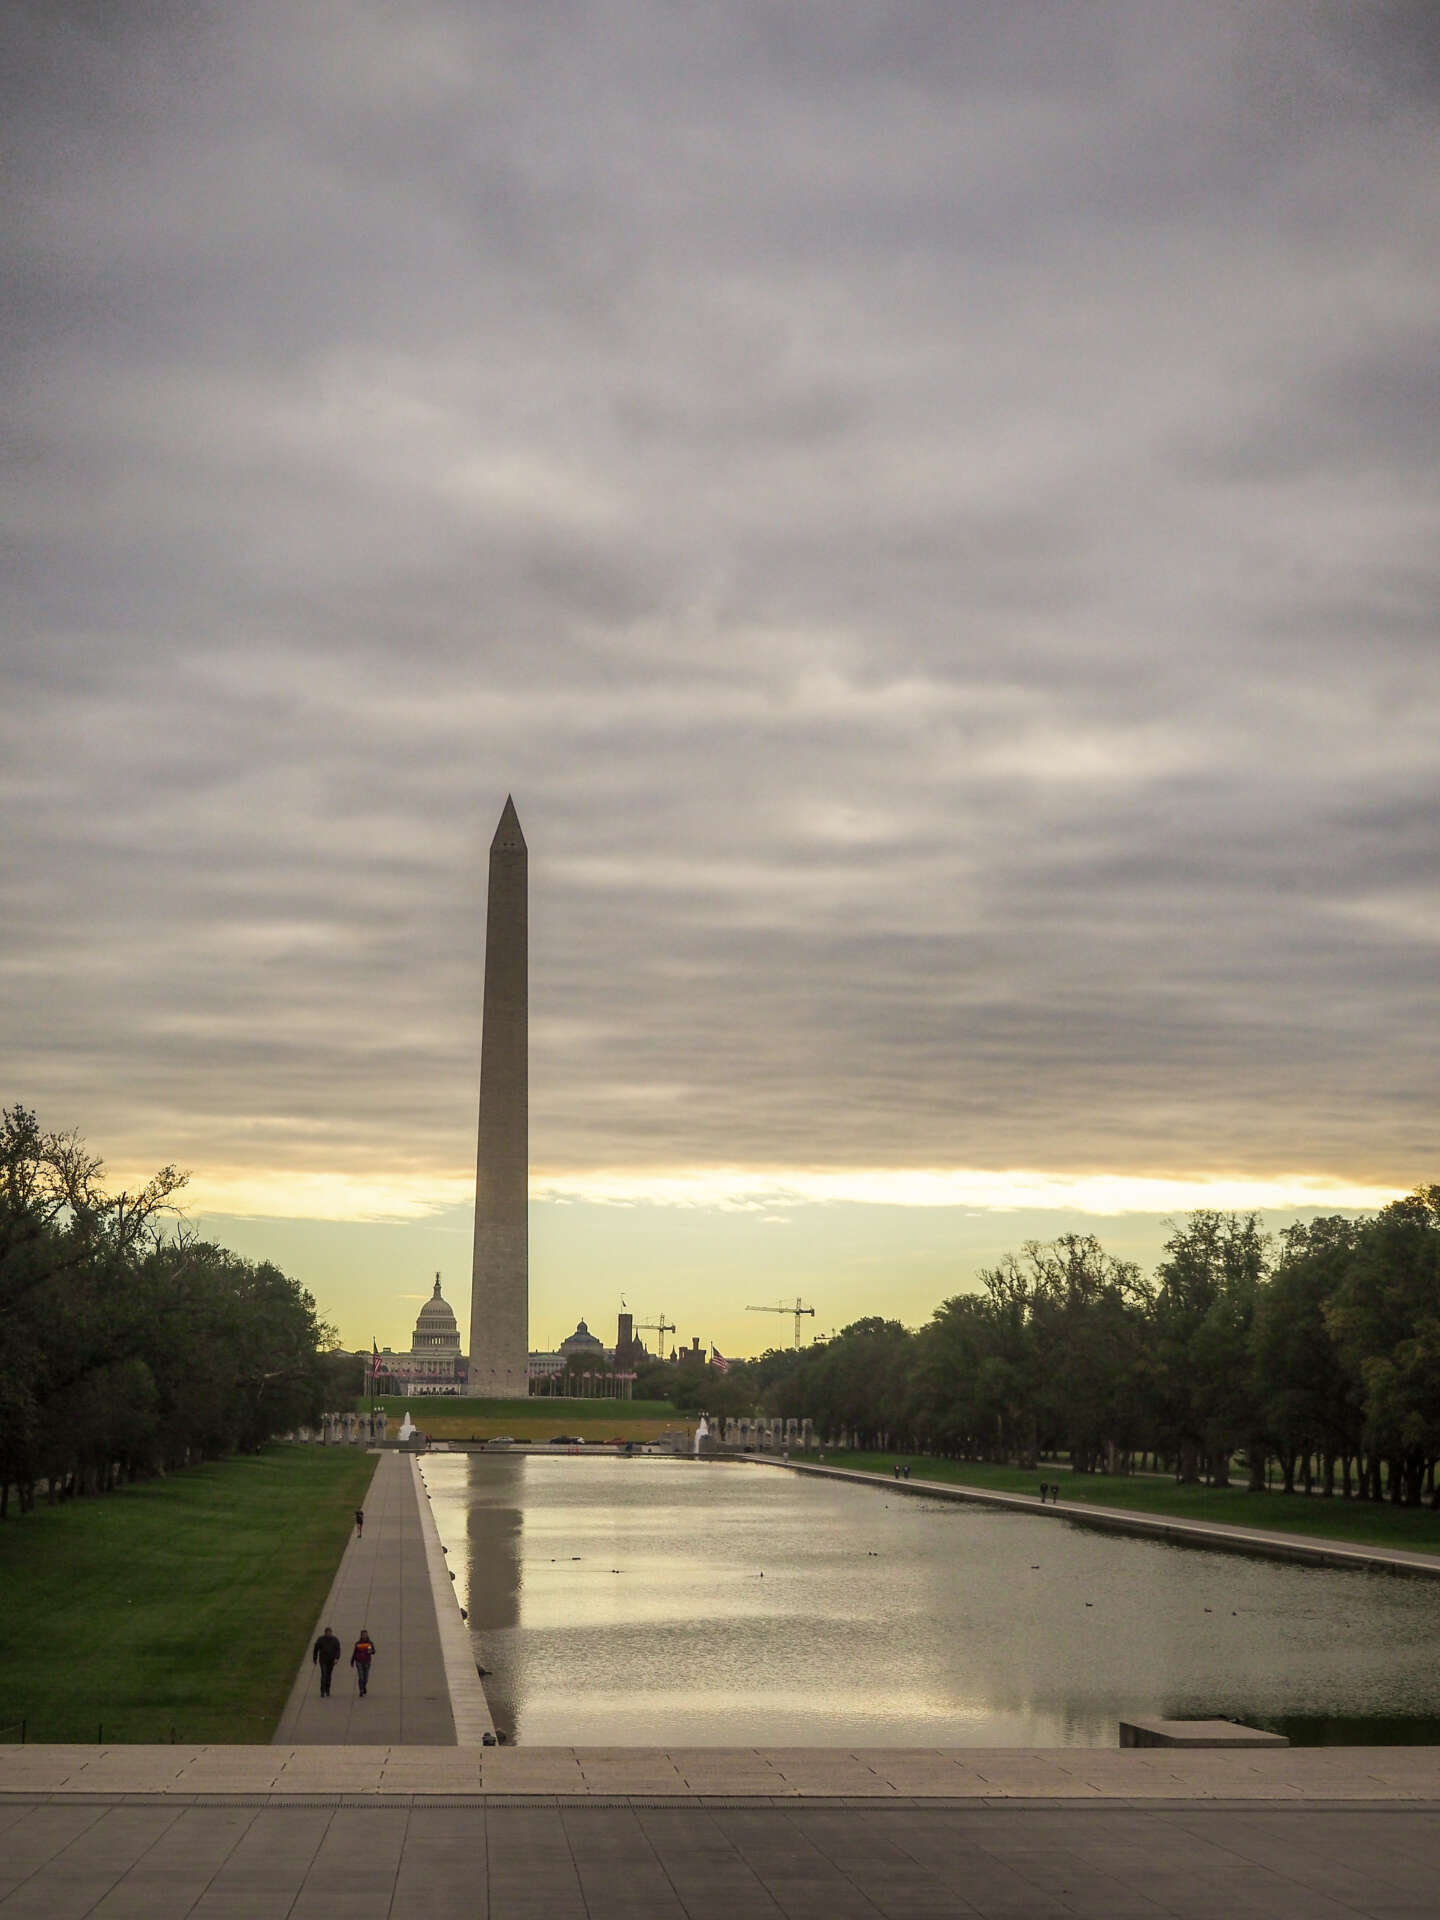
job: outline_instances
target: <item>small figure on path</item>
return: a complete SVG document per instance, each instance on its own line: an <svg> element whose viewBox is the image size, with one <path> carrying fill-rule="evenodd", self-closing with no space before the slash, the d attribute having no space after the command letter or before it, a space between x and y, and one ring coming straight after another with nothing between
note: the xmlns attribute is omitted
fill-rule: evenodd
<svg viewBox="0 0 1440 1920"><path fill-rule="evenodd" d="M1049 1492L1049 1483L1041 1482L1039 1485L1039 1497L1042 1504L1046 1503Z"/></svg>
<svg viewBox="0 0 1440 1920"><path fill-rule="evenodd" d="M333 1670L343 1651L341 1642L331 1626L327 1626L315 1643L312 1652L312 1664L318 1664L320 1671L320 1693L322 1698L330 1696Z"/></svg>
<svg viewBox="0 0 1440 1920"><path fill-rule="evenodd" d="M364 1511L362 1507L355 1508L355 1516L356 1535L357 1539L363 1537Z"/></svg>
<svg viewBox="0 0 1440 1920"><path fill-rule="evenodd" d="M362 1628L351 1655L350 1664L356 1671L359 1695L364 1698L368 1690L368 1683L371 1665L376 1650L366 1628Z"/></svg>

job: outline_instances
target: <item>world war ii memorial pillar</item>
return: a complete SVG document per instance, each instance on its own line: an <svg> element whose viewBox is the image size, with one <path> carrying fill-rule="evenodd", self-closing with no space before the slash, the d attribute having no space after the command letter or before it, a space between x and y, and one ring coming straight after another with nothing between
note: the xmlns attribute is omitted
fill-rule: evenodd
<svg viewBox="0 0 1440 1920"><path fill-rule="evenodd" d="M479 1398L525 1397L528 1392L528 895L527 848L512 798L507 798L490 850L488 888L468 1392Z"/></svg>

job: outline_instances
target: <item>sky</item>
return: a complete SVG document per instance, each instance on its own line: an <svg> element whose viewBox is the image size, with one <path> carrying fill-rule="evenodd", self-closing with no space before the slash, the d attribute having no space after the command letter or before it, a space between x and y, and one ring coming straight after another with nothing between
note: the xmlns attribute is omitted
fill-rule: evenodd
<svg viewBox="0 0 1440 1920"><path fill-rule="evenodd" d="M1172 1220L1197 1205L1260 1207L1268 1223L1376 1205L1440 1174L1439 821L1440 11L1428 4L895 0L568 3L11 0L0 26L0 130L8 185L0 316L0 1097L83 1134L119 1184L174 1161L202 1230L303 1279L348 1344L405 1344L435 1270L466 1327L487 845L510 792L530 846L532 1341L550 1346L583 1315L609 1337L618 1306L740 1353L791 1336L791 1321L746 1308L804 1297L807 1337L876 1311L916 1324L1021 1239L1081 1230L1152 1264Z"/></svg>

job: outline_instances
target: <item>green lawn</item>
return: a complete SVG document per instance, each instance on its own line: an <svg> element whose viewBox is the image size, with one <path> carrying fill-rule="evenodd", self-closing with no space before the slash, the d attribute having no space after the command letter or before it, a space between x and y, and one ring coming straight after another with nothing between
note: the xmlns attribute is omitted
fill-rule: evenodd
<svg viewBox="0 0 1440 1920"><path fill-rule="evenodd" d="M375 1404L388 1410L392 1438L408 1408L414 1424L436 1440L481 1440L504 1434L518 1440L545 1440L561 1434L574 1434L591 1443L613 1439L641 1441L657 1439L664 1431L694 1425L696 1416L681 1416L665 1401L533 1397L507 1400L466 1399L443 1396L421 1396L410 1399L378 1395Z"/></svg>
<svg viewBox="0 0 1440 1920"><path fill-rule="evenodd" d="M468 1398L439 1395L408 1398L377 1394L374 1405L385 1409L393 1420L400 1420L408 1408L417 1425L425 1425L420 1414L461 1418L482 1417L487 1420L548 1415L604 1420L609 1415L678 1420L675 1409L666 1401L552 1397L540 1395L511 1399ZM356 1401L356 1410L368 1410L369 1400L362 1397Z"/></svg>
<svg viewBox="0 0 1440 1920"><path fill-rule="evenodd" d="M0 1741L19 1741L22 1718L31 1742L94 1741L101 1726L105 1742L212 1743L266 1742L273 1733L377 1462L359 1449L277 1446L260 1455L200 1466L108 1496L37 1509L0 1527Z"/></svg>
<svg viewBox="0 0 1440 1920"><path fill-rule="evenodd" d="M1181 1485L1161 1476L1075 1476L1067 1468L1042 1465L1031 1471L979 1463L940 1460L911 1455L826 1450L826 1464L890 1476L897 1462L910 1465L912 1482L926 1479L996 1491L1035 1494L1042 1480L1060 1486L1060 1506L1094 1504L1149 1514L1312 1535L1342 1542L1440 1553L1440 1514L1421 1509L1279 1492L1251 1494L1242 1487L1227 1489Z"/></svg>

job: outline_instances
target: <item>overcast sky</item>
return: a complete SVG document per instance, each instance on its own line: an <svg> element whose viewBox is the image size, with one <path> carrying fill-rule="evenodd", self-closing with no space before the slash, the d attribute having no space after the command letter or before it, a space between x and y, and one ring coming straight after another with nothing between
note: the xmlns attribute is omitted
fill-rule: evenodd
<svg viewBox="0 0 1440 1920"><path fill-rule="evenodd" d="M536 1298L555 1322L691 1303L703 1338L756 1343L742 1305L847 1270L816 1324L885 1309L914 1322L969 1279L977 1218L1039 1206L1053 1230L1205 1199L1359 1205L1440 1175L1439 821L1440 8L1385 3L833 4L103 4L15 0L4 10L3 677L0 681L0 1093L82 1133L120 1174L179 1161L207 1223L247 1215L246 1250L283 1253L352 1340L405 1339L446 1235L446 1292L466 1318L486 848L508 791L530 842Z"/></svg>

